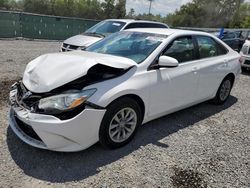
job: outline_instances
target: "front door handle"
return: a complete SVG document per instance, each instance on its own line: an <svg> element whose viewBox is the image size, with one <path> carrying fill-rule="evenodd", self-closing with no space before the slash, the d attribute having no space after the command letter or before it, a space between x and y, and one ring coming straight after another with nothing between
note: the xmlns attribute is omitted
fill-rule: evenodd
<svg viewBox="0 0 250 188"><path fill-rule="evenodd" d="M192 70L193 73L196 74L197 74L198 68L197 67L193 67Z"/></svg>

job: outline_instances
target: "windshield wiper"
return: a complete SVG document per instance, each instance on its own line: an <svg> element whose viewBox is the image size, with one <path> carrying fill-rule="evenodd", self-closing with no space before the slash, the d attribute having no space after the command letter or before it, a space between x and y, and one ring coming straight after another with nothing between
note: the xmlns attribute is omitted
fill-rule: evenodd
<svg viewBox="0 0 250 188"><path fill-rule="evenodd" d="M103 34L95 32L85 32L84 34L92 36L97 36L103 38L107 37Z"/></svg>

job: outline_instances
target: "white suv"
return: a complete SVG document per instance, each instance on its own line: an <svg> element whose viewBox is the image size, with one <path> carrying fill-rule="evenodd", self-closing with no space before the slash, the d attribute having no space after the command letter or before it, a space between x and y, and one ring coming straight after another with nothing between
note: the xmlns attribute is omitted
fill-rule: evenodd
<svg viewBox="0 0 250 188"><path fill-rule="evenodd" d="M169 28L167 25L159 22L147 21L143 20L123 19L109 19L100 22L84 32L84 33L71 37L63 42L61 49L62 52L76 50L82 50L94 43L102 39L111 34L122 30L136 28Z"/></svg>
<svg viewBox="0 0 250 188"><path fill-rule="evenodd" d="M243 57L242 66L243 69L250 69L250 35L248 38L243 45L243 46L240 53L242 56Z"/></svg>

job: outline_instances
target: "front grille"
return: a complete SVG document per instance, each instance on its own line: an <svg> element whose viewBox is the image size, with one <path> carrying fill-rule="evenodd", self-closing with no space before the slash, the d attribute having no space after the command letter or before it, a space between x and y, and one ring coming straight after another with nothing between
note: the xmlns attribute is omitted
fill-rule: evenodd
<svg viewBox="0 0 250 188"><path fill-rule="evenodd" d="M69 51L76 50L80 47L79 46L71 45L64 43L63 42L63 46L62 51Z"/></svg>
<svg viewBox="0 0 250 188"><path fill-rule="evenodd" d="M27 91L28 93L28 91L25 86L24 86L22 82L19 82L19 84L17 84L17 93L18 97L17 95L19 101L20 100L21 100L23 96Z"/></svg>
<svg viewBox="0 0 250 188"><path fill-rule="evenodd" d="M20 120L15 116L15 121L16 121L18 126L25 134L34 139L39 141L43 141L41 139L36 133L31 126L25 123Z"/></svg>
<svg viewBox="0 0 250 188"><path fill-rule="evenodd" d="M250 60L245 60L244 64L249 65L250 65Z"/></svg>
<svg viewBox="0 0 250 188"><path fill-rule="evenodd" d="M41 98L41 96L33 94L34 93L30 93L30 96L25 97L25 93L26 95L29 91L30 92L24 85L21 81L17 86L17 99L20 104L21 105L30 110L30 109L36 105Z"/></svg>

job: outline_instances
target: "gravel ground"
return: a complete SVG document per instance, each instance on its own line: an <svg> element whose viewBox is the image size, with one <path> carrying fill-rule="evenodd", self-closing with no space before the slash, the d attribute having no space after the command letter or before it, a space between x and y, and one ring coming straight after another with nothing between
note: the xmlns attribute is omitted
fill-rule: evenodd
<svg viewBox="0 0 250 188"><path fill-rule="evenodd" d="M62 153L40 150L26 145L16 137L8 126L7 115L8 109L7 100L8 86L21 77L27 62L41 54L49 52L58 52L60 44L56 42L12 41L0 40L0 161L0 187L127 187L159 187L190 188L211 187L218 188L222 187L229 188L250 188L250 96L250 73L244 73L232 91L232 95L224 106L215 106L208 103L204 103L150 122L141 127L136 137L128 146L115 150L107 150L97 144L84 151L75 153Z"/></svg>

